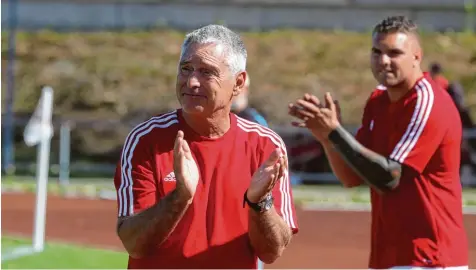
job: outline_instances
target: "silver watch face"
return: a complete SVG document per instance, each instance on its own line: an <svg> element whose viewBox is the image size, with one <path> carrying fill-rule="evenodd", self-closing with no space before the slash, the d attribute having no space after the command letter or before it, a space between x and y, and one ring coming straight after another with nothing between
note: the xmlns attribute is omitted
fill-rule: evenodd
<svg viewBox="0 0 476 270"><path fill-rule="evenodd" d="M266 199L259 203L260 208L263 210L269 210L273 205L272 195L270 193L267 197L266 195Z"/></svg>
<svg viewBox="0 0 476 270"><path fill-rule="evenodd" d="M272 207L273 203L270 199L269 201L266 202L264 208L266 210L268 210Z"/></svg>

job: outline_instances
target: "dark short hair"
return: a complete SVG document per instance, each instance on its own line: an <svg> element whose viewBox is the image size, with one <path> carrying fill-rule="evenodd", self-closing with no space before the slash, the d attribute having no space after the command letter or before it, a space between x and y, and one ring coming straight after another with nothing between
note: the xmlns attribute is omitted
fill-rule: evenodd
<svg viewBox="0 0 476 270"><path fill-rule="evenodd" d="M405 16L401 15L396 16L390 16L384 19L375 26L372 33L374 34L379 33L385 33L383 34L392 33L406 33L417 34L417 25L410 19Z"/></svg>

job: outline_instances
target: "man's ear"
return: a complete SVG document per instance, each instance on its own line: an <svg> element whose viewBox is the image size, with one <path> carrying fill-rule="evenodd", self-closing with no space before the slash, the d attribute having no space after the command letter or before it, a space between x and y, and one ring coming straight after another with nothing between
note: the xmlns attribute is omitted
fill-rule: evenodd
<svg viewBox="0 0 476 270"><path fill-rule="evenodd" d="M417 36L413 36L412 39L413 44L412 45L412 51L415 65L419 66L421 64L423 56L423 52L420 44L419 39Z"/></svg>
<svg viewBox="0 0 476 270"><path fill-rule="evenodd" d="M237 96L244 90L246 81L247 73L246 71L242 71L237 74L235 78L235 85L233 89L233 96Z"/></svg>
<svg viewBox="0 0 476 270"><path fill-rule="evenodd" d="M414 54L414 60L418 62L420 64L422 60L422 52L421 50L417 50Z"/></svg>

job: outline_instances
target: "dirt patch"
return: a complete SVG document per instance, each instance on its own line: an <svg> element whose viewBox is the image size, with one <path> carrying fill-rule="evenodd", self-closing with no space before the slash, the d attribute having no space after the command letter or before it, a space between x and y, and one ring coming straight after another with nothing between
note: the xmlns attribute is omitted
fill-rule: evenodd
<svg viewBox="0 0 476 270"><path fill-rule="evenodd" d="M369 250L370 220L370 214L366 212L306 211L298 210L298 219L300 230L281 258L266 268L366 268ZM71 242L98 247L112 248L118 250L123 250L120 242L115 234L116 206L115 202L106 200L69 199L53 196L48 196L46 236L47 240ZM34 207L34 194L2 194L2 232L6 234L14 234L31 235L32 230ZM468 237L470 244L470 268L476 268L476 215L466 215L465 220L465 225L468 231Z"/></svg>

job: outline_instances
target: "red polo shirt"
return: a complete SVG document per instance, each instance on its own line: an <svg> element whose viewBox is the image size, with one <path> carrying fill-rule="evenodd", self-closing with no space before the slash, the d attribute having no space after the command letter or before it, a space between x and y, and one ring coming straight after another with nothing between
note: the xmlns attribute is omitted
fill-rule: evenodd
<svg viewBox="0 0 476 270"><path fill-rule="evenodd" d="M436 85L426 72L418 81L413 89L397 102L391 103L384 87L378 87L371 95L365 107L362 126L356 136L361 143L370 149L404 165L399 188L382 196L371 190L372 213L370 268L387 268L395 266L410 266L433 267L468 266L468 243L463 223L462 204L462 191L459 172L462 127L458 112L447 92Z"/></svg>
<svg viewBox="0 0 476 270"><path fill-rule="evenodd" d="M243 207L243 194L249 186L252 175L269 156L275 148L280 147L285 154L286 148L282 140L276 133L269 129L231 114L231 127L225 135L217 139L202 137L195 133L183 120L181 109L151 119L135 127L126 139L120 163L117 168L115 178L119 216L128 216L139 212L157 203L177 186L173 168L173 148L178 129L183 130L199 169L200 177L195 196L192 203L175 229L164 243L156 246L152 256L140 259L129 258L128 268L256 268L258 259L251 246L248 235L248 209ZM298 229L288 172L277 184L273 191L275 206L278 213L296 233Z"/></svg>

